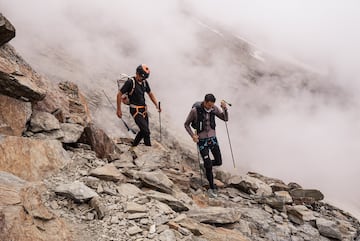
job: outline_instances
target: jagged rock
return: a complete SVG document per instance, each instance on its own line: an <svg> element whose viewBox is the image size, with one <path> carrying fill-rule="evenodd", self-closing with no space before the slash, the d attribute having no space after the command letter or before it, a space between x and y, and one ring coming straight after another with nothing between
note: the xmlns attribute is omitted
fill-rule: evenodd
<svg viewBox="0 0 360 241"><path fill-rule="evenodd" d="M326 237L333 238L338 240L342 240L342 234L339 229L339 227L336 223L336 222L324 219L325 218L319 218L317 219L316 220L316 225L321 235Z"/></svg>
<svg viewBox="0 0 360 241"><path fill-rule="evenodd" d="M240 190L246 193L251 194L256 194L260 196L264 195L268 196L272 194L272 190L271 187L264 182L259 179L245 175L246 176L233 176L228 180L229 185L239 189Z"/></svg>
<svg viewBox="0 0 360 241"><path fill-rule="evenodd" d="M79 124L84 126L91 121L90 113L87 102L84 96L80 91L77 85L71 82L67 81L59 83L59 87L67 97L68 98L69 106L70 118L69 116L68 122Z"/></svg>
<svg viewBox="0 0 360 241"><path fill-rule="evenodd" d="M141 195L143 193L139 188L132 184L126 183L121 183L117 188L118 193L123 196L127 197L131 197Z"/></svg>
<svg viewBox="0 0 360 241"><path fill-rule="evenodd" d="M148 171L146 172L157 170L161 167L165 166L165 162L162 159L162 153L156 152L147 152L142 154L142 153L137 155L137 157L134 161L135 164L143 171Z"/></svg>
<svg viewBox="0 0 360 241"><path fill-rule="evenodd" d="M62 132L63 130L64 135L63 139L61 141L64 143L75 143L79 140L81 136L84 131L84 127L78 124L66 123L61 123L63 124L60 124Z"/></svg>
<svg viewBox="0 0 360 241"><path fill-rule="evenodd" d="M15 29L13 25L9 22L7 18L5 18L0 12L0 46L1 46L8 42L13 38L15 37L16 30Z"/></svg>
<svg viewBox="0 0 360 241"><path fill-rule="evenodd" d="M184 204L172 196L168 194L158 192L154 191L150 191L145 194L148 196L148 197L159 201L164 203L170 206L174 211L178 212L190 210Z"/></svg>
<svg viewBox="0 0 360 241"><path fill-rule="evenodd" d="M2 71L0 66L0 93L17 99L21 99L25 101L38 101L44 99L45 95L46 95L46 91L38 87L24 76L19 76L7 73Z"/></svg>
<svg viewBox="0 0 360 241"><path fill-rule="evenodd" d="M98 197L98 194L94 191L81 182L77 181L74 182L69 184L62 184L58 186L54 190L56 194L66 196L78 202L88 201L89 200L94 197Z"/></svg>
<svg viewBox="0 0 360 241"><path fill-rule="evenodd" d="M190 178L184 175L179 171L171 169L166 169L162 171L168 176L168 177L172 182L176 183L178 187L180 187L181 190L186 192L189 191L190 187Z"/></svg>
<svg viewBox="0 0 360 241"><path fill-rule="evenodd" d="M275 196L271 195L273 196L264 196L260 198L259 198L258 202L264 204L266 204L273 208L278 210L281 211L284 209L285 203L285 198L281 196Z"/></svg>
<svg viewBox="0 0 360 241"><path fill-rule="evenodd" d="M131 213L137 213L141 212L139 213L147 212L147 210L148 210L146 206L138 204L134 202L127 202L124 209L124 212Z"/></svg>
<svg viewBox="0 0 360 241"><path fill-rule="evenodd" d="M285 203L287 204L291 204L293 201L291 195L286 191L278 191L274 192L275 196L282 197Z"/></svg>
<svg viewBox="0 0 360 241"><path fill-rule="evenodd" d="M290 192L291 197L292 197L294 202L298 204L306 203L307 204L311 204L316 201L319 201L324 199L324 195L318 190L312 189L303 189L299 188L297 189L292 189Z"/></svg>
<svg viewBox="0 0 360 241"><path fill-rule="evenodd" d="M54 216L43 204L41 198L41 196L38 190L38 187L34 186L27 186L22 189L21 196L21 201L23 205L25 211L30 215L35 218L38 218L42 220L50 220L54 218Z"/></svg>
<svg viewBox="0 0 360 241"><path fill-rule="evenodd" d="M196 209L190 210L187 214L187 216L196 220L203 223L216 224L226 224L238 222L240 219L240 213L236 210L232 208L214 207L207 207L209 208Z"/></svg>
<svg viewBox="0 0 360 241"><path fill-rule="evenodd" d="M225 171L220 169L214 169L214 176L223 183L225 184L229 184L228 182L231 177L231 173Z"/></svg>
<svg viewBox="0 0 360 241"><path fill-rule="evenodd" d="M0 95L0 134L16 136L21 136L26 129L26 124L30 118L32 112L31 107L31 103L18 100L17 99L2 95Z"/></svg>
<svg viewBox="0 0 360 241"><path fill-rule="evenodd" d="M136 225L133 226L128 228L127 232L128 232L130 236L132 236L136 234L141 233L143 230Z"/></svg>
<svg viewBox="0 0 360 241"><path fill-rule="evenodd" d="M49 211L42 202L38 187L33 186L21 179L9 173L4 172L0 172L0 240L34 240L45 241L52 237L51 240L58 241L64 240L68 241L72 240L71 235L64 222Z"/></svg>
<svg viewBox="0 0 360 241"><path fill-rule="evenodd" d="M201 224L190 218L187 218L177 223L180 225L180 226L189 230L195 235L196 240L218 241L220 240L233 241L251 241L239 232L235 230L233 230L222 228L218 228L205 224Z"/></svg>
<svg viewBox="0 0 360 241"><path fill-rule="evenodd" d="M306 207L302 205L297 205L295 206L291 206L287 207L287 213L289 220L297 224L303 224L303 223L308 221L315 220L315 218L312 211L310 210Z"/></svg>
<svg viewBox="0 0 360 241"><path fill-rule="evenodd" d="M271 186L272 190L274 193L280 191L289 191L290 189L288 185L281 183L272 183L271 185L270 183L270 188Z"/></svg>
<svg viewBox="0 0 360 241"><path fill-rule="evenodd" d="M111 163L95 169L90 172L89 175L97 177L100 179L111 181L118 181L122 182L126 180L126 177L114 166L115 165Z"/></svg>
<svg viewBox="0 0 360 241"><path fill-rule="evenodd" d="M299 184L292 182L290 182L287 186L291 189L289 190L297 189L301 189L302 188Z"/></svg>
<svg viewBox="0 0 360 241"><path fill-rule="evenodd" d="M102 201L100 197L96 196L90 200L90 206L95 209L95 210L97 214L98 219L103 219L106 214L106 208Z"/></svg>
<svg viewBox="0 0 360 241"><path fill-rule="evenodd" d="M49 132L53 130L59 130L60 128L60 124L56 117L49 113L45 112L34 111L32 117L31 116L30 126L30 130L35 133L38 132Z"/></svg>
<svg viewBox="0 0 360 241"><path fill-rule="evenodd" d="M68 153L63 148L59 141L51 140L38 140L20 137L15 137L11 136L3 137L0 136L0 170L6 171L14 174L28 181L38 181L67 164L70 160Z"/></svg>
<svg viewBox="0 0 360 241"><path fill-rule="evenodd" d="M138 173L139 177L144 183L161 191L167 193L171 194L173 192L173 188L174 184L162 171L156 171L152 172L140 172Z"/></svg>
<svg viewBox="0 0 360 241"><path fill-rule="evenodd" d="M86 128L85 126L84 132L79 142L82 142L90 145L92 149L96 154L98 158L106 158L110 157L111 154L118 152L120 152L116 146L116 145L108 135L101 129L97 128L94 124L90 123Z"/></svg>

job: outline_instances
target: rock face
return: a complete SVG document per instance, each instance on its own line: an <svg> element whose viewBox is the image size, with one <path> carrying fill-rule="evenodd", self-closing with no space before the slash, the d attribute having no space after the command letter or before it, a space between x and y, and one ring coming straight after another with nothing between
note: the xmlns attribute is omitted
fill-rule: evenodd
<svg viewBox="0 0 360 241"><path fill-rule="evenodd" d="M65 223L60 219L55 217L44 205L41 200L40 194L38 191L38 187L33 186L25 181L9 173L4 172L0 172L0 240L6 240L33 241L37 240L42 241L47 241L51 236L51 240L58 241L64 240L69 241L73 239Z"/></svg>
<svg viewBox="0 0 360 241"><path fill-rule="evenodd" d="M0 170L9 172L22 178L28 181L37 181L49 175L70 161L69 156L63 148L60 142L51 140L37 140L26 138L9 136L5 137L0 137Z"/></svg>
<svg viewBox="0 0 360 241"><path fill-rule="evenodd" d="M15 29L13 25L0 13L0 46L1 46L6 43L10 41L11 39L15 37Z"/></svg>
<svg viewBox="0 0 360 241"><path fill-rule="evenodd" d="M29 120L32 112L31 108L31 104L28 102L24 102L4 95L0 95L0 134L6 135L17 136L21 136L26 129L26 124Z"/></svg>

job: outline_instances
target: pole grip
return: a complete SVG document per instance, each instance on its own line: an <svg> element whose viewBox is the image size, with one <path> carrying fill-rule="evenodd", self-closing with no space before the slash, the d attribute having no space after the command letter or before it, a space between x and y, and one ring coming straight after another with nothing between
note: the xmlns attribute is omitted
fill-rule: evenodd
<svg viewBox="0 0 360 241"><path fill-rule="evenodd" d="M158 105L159 111L161 108L161 102L159 100Z"/></svg>

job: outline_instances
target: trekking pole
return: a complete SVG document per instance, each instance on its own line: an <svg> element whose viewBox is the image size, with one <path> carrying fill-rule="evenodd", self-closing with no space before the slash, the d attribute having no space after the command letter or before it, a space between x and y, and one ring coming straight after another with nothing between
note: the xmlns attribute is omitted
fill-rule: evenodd
<svg viewBox="0 0 360 241"><path fill-rule="evenodd" d="M200 160L200 152L197 144L196 144L198 156L199 169L200 175L201 184L201 188L203 188L203 184L202 171Z"/></svg>
<svg viewBox="0 0 360 241"><path fill-rule="evenodd" d="M127 129L127 130L133 132L131 133L136 134L136 131L130 128L127 123L122 119L124 118L120 118ZM115 107L108 96L107 95L103 89L103 92L108 101L111 105L116 112L116 108Z"/></svg>
<svg viewBox="0 0 360 241"><path fill-rule="evenodd" d="M231 153L233 163L234 169L235 167L235 162L234 158L233 153L231 142L228 129L227 123L225 120L226 131L227 129L227 134L229 142Z"/></svg>
<svg viewBox="0 0 360 241"><path fill-rule="evenodd" d="M162 130L161 125L161 115L160 108L161 110L160 102L159 100L158 104L159 112L159 120L160 134L160 142L162 141L161 128Z"/></svg>
<svg viewBox="0 0 360 241"><path fill-rule="evenodd" d="M229 133L227 123L225 120L225 124L228 138L229 142L230 149L233 163L234 169L235 167L235 161L234 159L232 147ZM230 106L232 106L232 104L224 100L221 101L223 101Z"/></svg>

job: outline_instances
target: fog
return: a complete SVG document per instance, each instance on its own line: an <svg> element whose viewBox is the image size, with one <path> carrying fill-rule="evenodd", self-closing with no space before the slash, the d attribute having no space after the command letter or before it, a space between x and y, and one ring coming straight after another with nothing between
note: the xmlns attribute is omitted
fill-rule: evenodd
<svg viewBox="0 0 360 241"><path fill-rule="evenodd" d="M117 79L120 73L133 74L138 63L146 63L151 67L150 86L163 105L164 128L181 140L184 145L193 146L182 125L194 101L201 100L206 93L214 93L218 100L224 99L231 102L229 128L236 164L233 168L225 126L219 120L217 130L224 159L224 167L233 172L243 173L254 171L289 182L294 180L306 188L318 188L325 194L326 200L360 217L360 192L358 188L360 167L359 160L360 153L359 98L357 94L360 88L358 65L360 61L359 3L355 0L341 1L221 1L208 0L188 1L167 1L163 0L145 1L132 0L126 1L44 0L23 1L17 0L1 0L0 5L1 11L17 27L17 37L10 42L31 65L54 81L70 80L79 84L89 96L102 89L115 100ZM110 133L121 136L126 134L111 108L103 100L95 105L94 118ZM237 44L238 39L247 41L249 45ZM257 70L267 74L254 75ZM151 122L158 122L155 115ZM303 88L304 79L308 81Z"/></svg>

